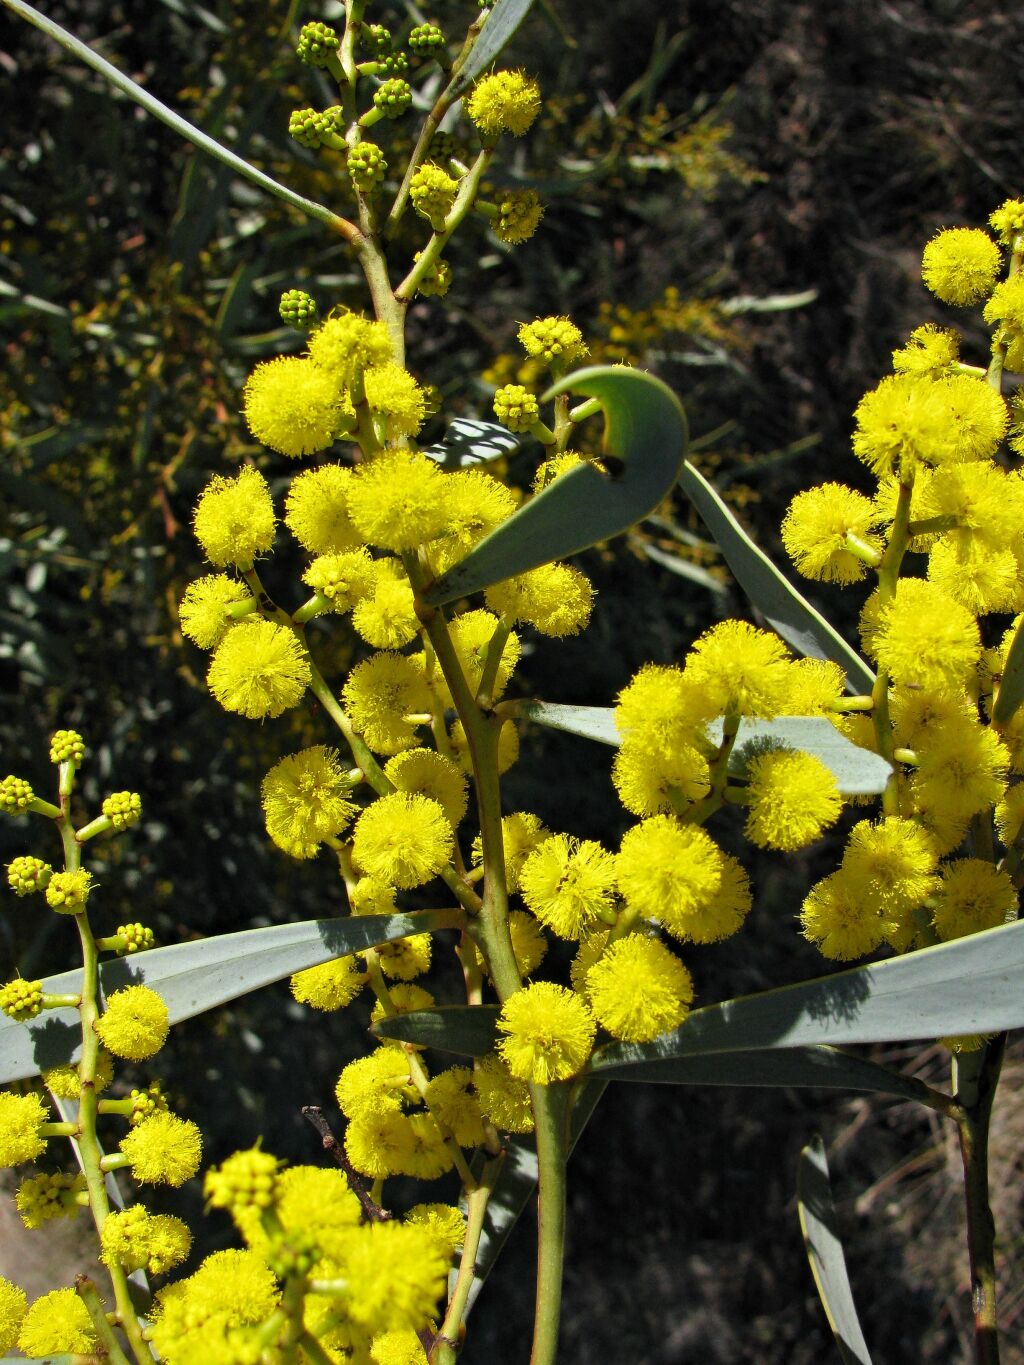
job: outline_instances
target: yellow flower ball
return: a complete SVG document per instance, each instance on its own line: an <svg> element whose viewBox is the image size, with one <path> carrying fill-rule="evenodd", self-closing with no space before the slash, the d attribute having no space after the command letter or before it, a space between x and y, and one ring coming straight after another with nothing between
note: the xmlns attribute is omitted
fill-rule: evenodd
<svg viewBox="0 0 1024 1365"><path fill-rule="evenodd" d="M245 466L233 480L216 475L205 488L197 504L193 522L195 534L208 560L216 567L234 566L243 571L250 569L256 557L268 552L273 542L276 522L268 484L258 470Z"/></svg>
<svg viewBox="0 0 1024 1365"><path fill-rule="evenodd" d="M103 1044L113 1055L133 1061L140 1061L155 1055L166 1041L170 1026L168 1009L160 995L148 987L137 985L117 990L108 997L103 1013L94 1027Z"/></svg>
<svg viewBox="0 0 1024 1365"><path fill-rule="evenodd" d="M542 108L539 84L519 71L503 70L484 77L476 83L466 103L467 113L487 141L495 139L503 132L508 132L517 137L527 133Z"/></svg>
<svg viewBox="0 0 1024 1365"><path fill-rule="evenodd" d="M991 292L1000 268L1001 254L998 245L981 229L955 228L942 231L925 246L922 261L922 277L929 290L944 302L957 306L965 306L979 302Z"/></svg>
<svg viewBox="0 0 1024 1365"><path fill-rule="evenodd" d="M615 1038L630 1042L649 1042L680 1024L688 1012L693 999L693 984L689 972L668 948L656 940L632 934L613 944L586 975L586 995L597 1021Z"/></svg>
<svg viewBox="0 0 1024 1365"><path fill-rule="evenodd" d="M744 832L751 841L761 847L790 852L802 848L819 837L827 826L835 822L842 810L842 800L833 774L817 756L795 751L775 750L759 755L750 761L747 767L749 812Z"/></svg>
<svg viewBox="0 0 1024 1365"><path fill-rule="evenodd" d="M281 454L292 457L303 456L326 450L354 416L352 405L335 377L306 358L285 356L258 364L247 380L243 392L243 410L248 426L256 439Z"/></svg>
<svg viewBox="0 0 1024 1365"><path fill-rule="evenodd" d="M526 986L507 998L499 1014L497 1027L501 1035L497 1049L513 1076L530 1083L544 1085L565 1080L578 1073L589 1057L597 1029L592 1014L580 997L566 988L550 982L539 982Z"/></svg>
<svg viewBox="0 0 1024 1365"><path fill-rule="evenodd" d="M403 888L415 887L432 879L448 863L453 847L452 827L438 802L426 796L396 792L379 798L363 812L356 823L352 838L353 860L358 868L369 875Z"/></svg>
<svg viewBox="0 0 1024 1365"><path fill-rule="evenodd" d="M98 1343L97 1334L85 1303L73 1288L62 1288L43 1295L32 1304L23 1321L17 1341L18 1348L28 1357L39 1359L53 1355L66 1354L86 1355L94 1351Z"/></svg>
<svg viewBox="0 0 1024 1365"><path fill-rule="evenodd" d="M213 656L206 678L209 689L224 709L252 719L274 718L298 704L308 687L311 677L309 660L297 637L290 629L265 620L243 622L233 628L221 642Z"/></svg>

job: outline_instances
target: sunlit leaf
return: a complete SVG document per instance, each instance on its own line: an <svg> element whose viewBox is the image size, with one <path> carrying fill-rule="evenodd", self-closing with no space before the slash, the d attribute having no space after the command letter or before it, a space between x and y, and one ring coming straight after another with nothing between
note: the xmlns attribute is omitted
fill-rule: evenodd
<svg viewBox="0 0 1024 1365"><path fill-rule="evenodd" d="M262 928L148 950L101 964L100 979L104 995L127 985L146 984L160 993L174 1024L320 963L402 937L453 927L462 922L463 911L451 909L402 914L335 918ZM47 1010L30 1023L17 1023L6 1016L0 1019L0 1083L26 1078L77 1058L80 1039L80 1020L76 1009ZM53 994L76 994L81 988L81 970L77 969L43 980L43 991Z"/></svg>
<svg viewBox="0 0 1024 1365"><path fill-rule="evenodd" d="M534 0L497 0L493 5L467 61L449 88L449 97L453 101L463 94L476 79L490 67L514 35L533 5Z"/></svg>
<svg viewBox="0 0 1024 1365"><path fill-rule="evenodd" d="M598 399L606 414L604 453L614 459L614 470L604 474L588 462L570 470L532 498L479 543L461 562L435 581L423 595L427 602L438 606L544 564L564 558L626 530L655 507L676 481L685 454L687 433L685 414L673 392L651 375L623 367L595 366L572 373L550 389L543 399L569 392Z"/></svg>
<svg viewBox="0 0 1024 1365"><path fill-rule="evenodd" d="M470 1057L484 1056L494 1048L499 1007L486 1005L468 1006L443 1006L385 1017L371 1025L371 1032L380 1037L402 1041Z"/></svg>
<svg viewBox="0 0 1024 1365"><path fill-rule="evenodd" d="M837 1232L837 1222L825 1149L819 1136L801 1151L798 1172L798 1211L800 1224L813 1276L840 1354L846 1365L871 1365L871 1358L858 1318L842 1245Z"/></svg>

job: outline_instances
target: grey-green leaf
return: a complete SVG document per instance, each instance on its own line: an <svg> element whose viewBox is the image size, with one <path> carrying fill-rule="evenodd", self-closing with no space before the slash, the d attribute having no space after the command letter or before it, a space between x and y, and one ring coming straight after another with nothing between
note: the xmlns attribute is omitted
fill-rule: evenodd
<svg viewBox="0 0 1024 1365"><path fill-rule="evenodd" d="M496 0L467 61L452 83L447 93L452 102L463 94L469 87L496 59L514 35L532 6L535 0Z"/></svg>
<svg viewBox="0 0 1024 1365"><path fill-rule="evenodd" d="M871 1365L871 1358L858 1318L842 1245L837 1230L837 1222L826 1156L821 1138L817 1137L801 1151L798 1172L798 1211L800 1224L813 1276L840 1354L846 1365Z"/></svg>
<svg viewBox="0 0 1024 1365"><path fill-rule="evenodd" d="M544 401L567 391L597 399L605 411L605 453L616 461L615 473L602 473L589 462L572 469L527 502L472 549L466 557L427 588L423 595L428 604L441 605L536 567L564 558L626 530L654 508L676 481L685 455L687 436L686 416L673 391L649 374L621 367L593 366L568 375L544 394Z"/></svg>
<svg viewBox="0 0 1024 1365"><path fill-rule="evenodd" d="M455 927L462 922L463 911L449 909L390 915L333 918L251 930L153 949L101 964L100 981L105 994L127 985L144 984L156 990L166 1002L172 1024L179 1022L312 966L405 936ZM80 1039L80 1019L75 1009L47 1010L28 1024L0 1018L0 1083L27 1078L76 1058ZM75 994L81 989L80 969L43 980L43 990L53 994Z"/></svg>
<svg viewBox="0 0 1024 1365"><path fill-rule="evenodd" d="M885 961L870 964L800 984L733 999L692 1012L680 1027L649 1044L612 1043L596 1052L589 1069L591 1074L608 1075L627 1067L679 1057L791 1048L820 1044L835 1045L927 1039L959 1034L993 1033L1024 1026L1024 920Z"/></svg>
<svg viewBox="0 0 1024 1365"><path fill-rule="evenodd" d="M1024 618L1016 630L1008 652L993 706L993 719L1001 728L1009 722L1024 700Z"/></svg>
<svg viewBox="0 0 1024 1365"><path fill-rule="evenodd" d="M494 1049L498 1006L485 1005L469 1006L444 1006L394 1015L380 1019L371 1026L371 1032L378 1036L470 1057L481 1057Z"/></svg>
<svg viewBox="0 0 1024 1365"><path fill-rule="evenodd" d="M749 537L711 484L687 461L679 477L679 484L693 503L718 546L744 593L778 633L801 655L834 660L846 673L850 690L857 693L870 693L875 677L867 665L830 624L789 582Z"/></svg>

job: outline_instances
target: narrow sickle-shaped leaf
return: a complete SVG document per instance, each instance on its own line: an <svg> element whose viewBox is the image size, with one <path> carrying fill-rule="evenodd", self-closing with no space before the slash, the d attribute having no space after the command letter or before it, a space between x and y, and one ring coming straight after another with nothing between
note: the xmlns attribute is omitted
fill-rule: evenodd
<svg viewBox="0 0 1024 1365"><path fill-rule="evenodd" d="M374 1035L470 1057L482 1057L494 1049L499 1007L491 1005L443 1006L389 1016L376 1021L370 1030Z"/></svg>
<svg viewBox="0 0 1024 1365"><path fill-rule="evenodd" d="M875 677L867 665L818 611L807 602L749 537L710 483L687 461L679 477L679 484L696 508L745 594L779 634L801 655L834 660L844 669L851 692L870 693Z"/></svg>
<svg viewBox="0 0 1024 1365"><path fill-rule="evenodd" d="M1015 633L1009 649L993 707L993 719L998 726L1005 726L1017 711L1024 699L1024 620L1022 620Z"/></svg>
<svg viewBox="0 0 1024 1365"><path fill-rule="evenodd" d="M452 102L464 93L467 88L495 61L523 21L535 0L496 0L465 65L456 77L446 93Z"/></svg>
<svg viewBox="0 0 1024 1365"><path fill-rule="evenodd" d="M621 367L595 366L572 373L548 390L543 400L569 392L597 398L606 412L605 451L619 463L615 473L601 473L591 464L584 464L569 471L531 499L479 543L462 561L428 587L423 595L428 604L441 605L528 570L564 558L623 531L651 511L668 492L679 474L687 443L686 417L677 398L662 382L645 373Z"/></svg>
<svg viewBox="0 0 1024 1365"><path fill-rule="evenodd" d="M182 1021L309 967L395 939L457 926L464 920L462 910L449 909L404 914L332 918L245 931L145 951L101 964L100 979L104 994L130 984L144 984L156 990L166 1002L172 1024ZM18 1023L6 1017L0 1020L0 1083L27 1078L76 1058L80 1042L80 1016L75 1009L47 1010L30 1023ZM44 980L43 991L52 994L74 994L81 990L81 972L79 968Z"/></svg>
<svg viewBox="0 0 1024 1365"><path fill-rule="evenodd" d="M837 1222L830 1184L826 1154L820 1136L801 1151L798 1170L798 1210L800 1225L815 1283L839 1352L846 1365L871 1365L871 1358L858 1318L842 1245L836 1230Z"/></svg>

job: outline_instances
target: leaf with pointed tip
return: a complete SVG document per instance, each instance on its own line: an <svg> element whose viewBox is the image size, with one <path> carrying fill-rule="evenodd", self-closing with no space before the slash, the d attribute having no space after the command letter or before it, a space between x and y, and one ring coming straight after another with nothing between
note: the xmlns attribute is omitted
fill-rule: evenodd
<svg viewBox="0 0 1024 1365"><path fill-rule="evenodd" d="M102 963L99 977L104 994L128 985L144 984L158 991L166 1003L171 1023L177 1023L310 967L396 939L459 926L465 917L461 910L445 909L402 914L335 918L261 928L152 949ZM6 1017L0 1020L0 1083L28 1078L77 1058L80 1041L80 1018L76 1009L47 1010L29 1023L18 1023ZM43 980L44 993L73 995L81 989L81 970L74 970Z"/></svg>
<svg viewBox="0 0 1024 1365"><path fill-rule="evenodd" d="M494 1049L499 1007L490 1005L443 1006L389 1016L374 1022L370 1031L377 1036L470 1057L482 1057Z"/></svg>
<svg viewBox="0 0 1024 1365"><path fill-rule="evenodd" d="M468 59L446 92L451 102L460 97L469 87L497 58L516 32L532 6L535 0L496 0L482 28Z"/></svg>
<svg viewBox="0 0 1024 1365"><path fill-rule="evenodd" d="M1001 727L1005 726L1017 711L1024 699L1024 619L1015 631L1007 656L993 706L993 720Z"/></svg>
<svg viewBox="0 0 1024 1365"><path fill-rule="evenodd" d="M850 742L824 717L783 717L770 721L742 720L731 756L728 770L732 776L743 777L751 757L771 746L785 747L816 755L829 769L845 795L873 795L884 791L892 771L890 765L879 756ZM545 725L610 745L621 744L613 709L531 702L520 704L518 714ZM712 743L721 743L722 720L714 720L707 728Z"/></svg>
<svg viewBox="0 0 1024 1365"><path fill-rule="evenodd" d="M871 1365L871 1357L859 1322L841 1241L837 1232L837 1222L824 1146L819 1135L801 1151L798 1170L798 1211L801 1230L816 1286L839 1352L846 1365Z"/></svg>
<svg viewBox="0 0 1024 1365"><path fill-rule="evenodd" d="M504 427L474 419L455 418L449 424L442 442L422 449L421 453L429 457L449 471L472 467L513 453L520 445L520 439Z"/></svg>
<svg viewBox="0 0 1024 1365"><path fill-rule="evenodd" d="M1023 920L892 959L862 966L804 983L737 998L692 1012L677 1029L647 1044L613 1043L595 1051L587 1073L608 1077L636 1065L646 1065L681 1057L793 1048L819 1044L834 1045L928 1039L952 1035L999 1032L1024 1026L1024 994L1020 985L1024 968L1024 924Z"/></svg>
<svg viewBox="0 0 1024 1365"><path fill-rule="evenodd" d="M749 537L714 488L690 463L686 461L678 482L696 508L745 594L778 633L801 655L832 660L844 669L851 692L870 693L875 676L867 665L830 624L789 582Z"/></svg>
<svg viewBox="0 0 1024 1365"><path fill-rule="evenodd" d="M567 391L598 399L605 412L605 453L617 461L615 473L602 473L590 462L573 468L528 501L473 548L464 559L426 588L422 596L428 604L441 605L544 564L562 559L628 529L656 506L676 481L686 452L687 423L681 404L669 388L649 374L621 367L594 365L568 375L543 394L543 402Z"/></svg>

